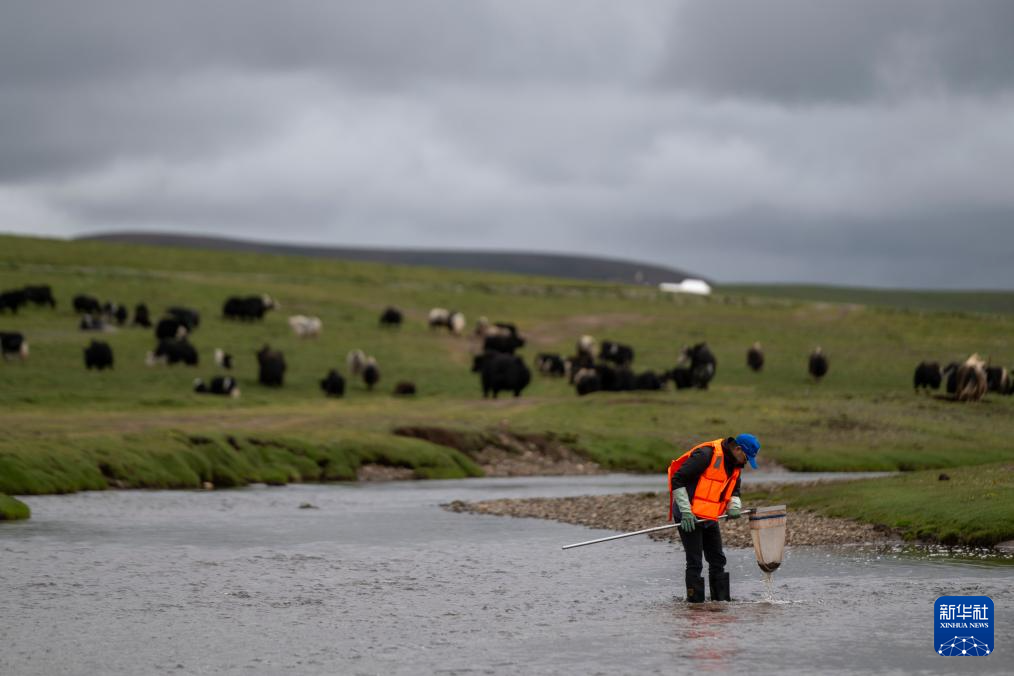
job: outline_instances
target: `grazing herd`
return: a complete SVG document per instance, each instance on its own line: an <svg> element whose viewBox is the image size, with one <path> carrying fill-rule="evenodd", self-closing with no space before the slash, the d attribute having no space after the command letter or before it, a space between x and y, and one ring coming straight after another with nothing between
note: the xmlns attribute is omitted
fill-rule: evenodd
<svg viewBox="0 0 1014 676"><path fill-rule="evenodd" d="M939 362L924 361L919 363L915 370L913 381L914 389L918 392L927 392L940 389L942 384L948 394L958 401L979 401L989 392L1008 396L1014 393L1014 380L1007 368L989 365L979 354L974 353L963 362L952 362L941 368Z"/></svg>
<svg viewBox="0 0 1014 676"><path fill-rule="evenodd" d="M199 352L189 339L202 323L198 310L182 306L171 306L154 324L155 348L147 353L144 362L149 366L182 364L195 367L200 363ZM127 325L129 314L125 305L110 301L102 302L92 295L78 294L72 298L72 307L78 315L78 329L91 332L114 332ZM269 310L280 309L280 304L268 294L228 297L222 307L222 319L242 323L261 322ZM0 292L0 310L16 315L28 303L56 308L56 301L49 286L29 286ZM284 385L287 366L284 354L266 344L255 353L258 367L258 382L266 387L278 388ZM354 376L361 378L366 389L373 390L380 381L380 368L376 358L356 350L349 354L348 365ZM92 340L83 350L85 370L103 371L114 367L113 347L104 340ZM195 378L193 392L239 398L240 390L237 379L230 375L217 375L207 380ZM28 341L21 332L1 332L0 339L4 360L27 360L29 353ZM323 322L318 316L294 315L287 320L294 335L301 338L317 338L322 334ZM339 397L345 395L345 378L335 369L331 369L319 383L326 396ZM151 329L153 324L147 304L140 303L135 306L132 326ZM396 308L388 306L381 315L380 324L386 327L399 327L404 315ZM234 357L221 348L214 348L214 362L221 370L232 371ZM461 333L464 317L460 312L444 313L442 321L453 333ZM394 394L401 396L415 395L416 385L403 379L394 387Z"/></svg>
<svg viewBox="0 0 1014 676"><path fill-rule="evenodd" d="M578 337L572 356L540 351L533 361L534 372L543 377L566 379L579 397L596 392L663 391L671 381L675 389L707 389L717 374L717 358L705 342L683 347L670 370L634 370L636 352L632 345L585 335ZM478 318L472 336L475 342L471 370L477 375L483 396L496 398L502 392L518 397L531 383L533 373L518 352L528 344L515 323ZM956 401L979 401L989 392L1007 395L1014 393L1014 379L1006 368L994 366L975 353L962 362L953 362L941 367L939 362L923 361L916 368L913 382L916 392L944 389ZM202 323L199 311L183 306L170 306L155 323L146 303L137 303L129 326L154 329L155 346L144 359L147 365L200 365L199 352L189 339ZM126 305L80 293L71 299L80 331L113 333L128 325L130 314ZM268 294L229 296L222 305L222 320L248 324L263 322L267 313L282 306ZM0 291L0 313L15 315L28 304L55 309L57 304L49 285L38 285ZM287 365L284 353L266 344L256 352L259 384L274 388L284 387ZM374 390L382 380L379 360L357 348L346 355L347 372L368 391ZM431 330L444 329L452 336L465 335L466 317L461 311L433 307L426 318ZM114 353L108 341L94 339L83 349L85 369L101 371L114 368ZM233 375L217 375L206 381L200 377L193 381L193 392L239 398L239 384ZM26 360L29 355L28 341L21 332L0 331L3 360ZM288 317L288 324L295 337L310 339L321 337L324 324L319 317L299 314ZM828 375L830 360L819 345L808 356L807 371L815 384ZM327 397L345 396L346 378L332 367L318 384ZM766 364L762 344L754 342L745 353L748 369L759 374ZM403 324L404 313L391 305L380 313L379 326L395 330ZM231 372L234 364L233 356L221 348L214 349L214 362L218 368ZM400 379L393 388L393 395L410 396L417 394L416 383Z"/></svg>

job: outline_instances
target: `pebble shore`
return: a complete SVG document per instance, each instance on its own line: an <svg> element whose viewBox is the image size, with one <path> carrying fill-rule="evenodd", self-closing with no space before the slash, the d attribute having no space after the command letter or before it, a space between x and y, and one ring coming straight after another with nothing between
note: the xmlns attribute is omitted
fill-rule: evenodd
<svg viewBox="0 0 1014 676"><path fill-rule="evenodd" d="M514 517L539 518L621 532L629 532L666 524L668 518L667 493L640 493L632 494L554 498L502 499L473 502L455 501L443 506L451 511ZM894 534L881 528L844 519L827 518L814 513L789 509L786 545L805 546L851 544L882 544L899 540ZM733 547L752 547L747 518L733 520L725 519L721 525L723 545ZM649 535L657 539L679 539L674 530Z"/></svg>

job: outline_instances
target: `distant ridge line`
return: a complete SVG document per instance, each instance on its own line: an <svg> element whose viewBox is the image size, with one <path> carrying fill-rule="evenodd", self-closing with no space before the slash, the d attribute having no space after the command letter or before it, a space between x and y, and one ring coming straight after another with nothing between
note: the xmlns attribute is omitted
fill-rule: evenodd
<svg viewBox="0 0 1014 676"><path fill-rule="evenodd" d="M93 240L120 243L294 255L345 260L472 270L577 279L591 281L656 285L663 282L679 282L689 277L698 277L675 268L637 262L580 255L531 253L523 252L463 251L310 246L306 245L282 244L209 236L123 231L78 236L77 240Z"/></svg>

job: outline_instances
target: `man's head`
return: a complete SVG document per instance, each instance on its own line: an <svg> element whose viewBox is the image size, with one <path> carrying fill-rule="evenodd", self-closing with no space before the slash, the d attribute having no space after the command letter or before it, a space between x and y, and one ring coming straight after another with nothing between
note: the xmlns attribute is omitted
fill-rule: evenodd
<svg viewBox="0 0 1014 676"><path fill-rule="evenodd" d="M732 452L738 463L742 465L748 462L753 469L757 469L757 465L755 459L760 449L760 443L756 436L744 433L733 438L734 444Z"/></svg>

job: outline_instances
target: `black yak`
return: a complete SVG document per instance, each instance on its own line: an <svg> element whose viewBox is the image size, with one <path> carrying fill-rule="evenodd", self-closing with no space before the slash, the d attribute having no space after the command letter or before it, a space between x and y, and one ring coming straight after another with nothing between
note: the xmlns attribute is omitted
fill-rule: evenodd
<svg viewBox="0 0 1014 676"><path fill-rule="evenodd" d="M228 298L224 303L222 312L223 318L228 319L251 321L263 319L266 312L271 309L275 309L281 307L268 294L257 296L247 296L243 297L233 296Z"/></svg>
<svg viewBox="0 0 1014 676"><path fill-rule="evenodd" d="M100 314L102 310L102 306L98 299L92 296L81 294L73 296L73 306L76 313Z"/></svg>
<svg viewBox="0 0 1014 676"><path fill-rule="evenodd" d="M808 364L808 370L810 375L818 382L825 376L828 371L829 366L827 357L823 352L821 347L817 346L810 354Z"/></svg>
<svg viewBox="0 0 1014 676"><path fill-rule="evenodd" d="M918 364L915 370L913 380L914 390L919 391L920 389L927 390L935 390L939 389L943 379L942 370L937 362L931 362L923 361Z"/></svg>
<svg viewBox="0 0 1014 676"><path fill-rule="evenodd" d="M599 358L612 363L618 366L629 366L634 360L634 350L631 346L611 341L603 341L600 348L599 354Z"/></svg>
<svg viewBox="0 0 1014 676"><path fill-rule="evenodd" d="M705 342L683 348L677 369L681 367L689 369L690 382L693 387L700 389L707 389L717 370L717 360Z"/></svg>
<svg viewBox="0 0 1014 676"><path fill-rule="evenodd" d="M381 326L395 327L400 326L403 320L403 315L401 311L393 307L387 307L382 313L379 320Z"/></svg>
<svg viewBox="0 0 1014 676"><path fill-rule="evenodd" d="M320 386L326 395L332 397L343 397L345 390L345 379L337 370L331 369L325 378L320 381Z"/></svg>
<svg viewBox="0 0 1014 676"><path fill-rule="evenodd" d="M747 364L749 368L756 372L758 372L762 370L764 363L764 356L760 342L756 342L747 350Z"/></svg>
<svg viewBox="0 0 1014 676"><path fill-rule="evenodd" d="M198 353L195 347L185 337L180 339L172 338L160 339L155 351L148 353L145 361L148 366L153 366L157 364L172 364L181 363L191 366L196 366L199 360Z"/></svg>
<svg viewBox="0 0 1014 676"><path fill-rule="evenodd" d="M582 368L575 373L573 379L575 390L579 397L598 391L602 390L602 383L599 374L592 368Z"/></svg>
<svg viewBox="0 0 1014 676"><path fill-rule="evenodd" d="M99 371L103 370L107 368L112 369L114 361L113 352L109 344L103 341L92 340L88 347L84 348L84 358L86 369L90 370L94 368Z"/></svg>
<svg viewBox="0 0 1014 676"><path fill-rule="evenodd" d="M27 301L37 305L47 305L51 308L56 308L56 302L49 285L28 285L23 290Z"/></svg>
<svg viewBox="0 0 1014 676"><path fill-rule="evenodd" d="M18 332L0 332L0 350L5 359L10 359L17 358L23 361L29 356L29 346L22 333Z"/></svg>
<svg viewBox="0 0 1014 676"><path fill-rule="evenodd" d="M492 393L493 398L497 398L500 391L511 391L517 398L530 382L531 375L529 370L522 359L518 356L493 352L485 352L474 357L472 371L480 374L483 397L487 397Z"/></svg>
<svg viewBox="0 0 1014 676"><path fill-rule="evenodd" d="M417 393L416 387L414 383L409 381L399 381L394 387L393 394L397 396L411 396Z"/></svg>
<svg viewBox="0 0 1014 676"><path fill-rule="evenodd" d="M371 356L367 358L362 370L362 378L368 390L372 390L373 388L380 379L380 372L379 367L375 358Z"/></svg>
<svg viewBox="0 0 1014 676"><path fill-rule="evenodd" d="M544 375L557 376L563 376L566 372L566 364L559 354L549 353L541 353L536 356L534 363L537 370Z"/></svg>
<svg viewBox="0 0 1014 676"><path fill-rule="evenodd" d="M275 387L283 386L284 374L286 370L286 364L282 351L272 350L268 345L264 345L263 348L256 353L259 369L258 381L263 385Z"/></svg>
<svg viewBox="0 0 1014 676"><path fill-rule="evenodd" d="M140 303L135 306L134 317L132 324L135 326L140 326L146 328L151 328L151 321L148 307L145 303Z"/></svg>

